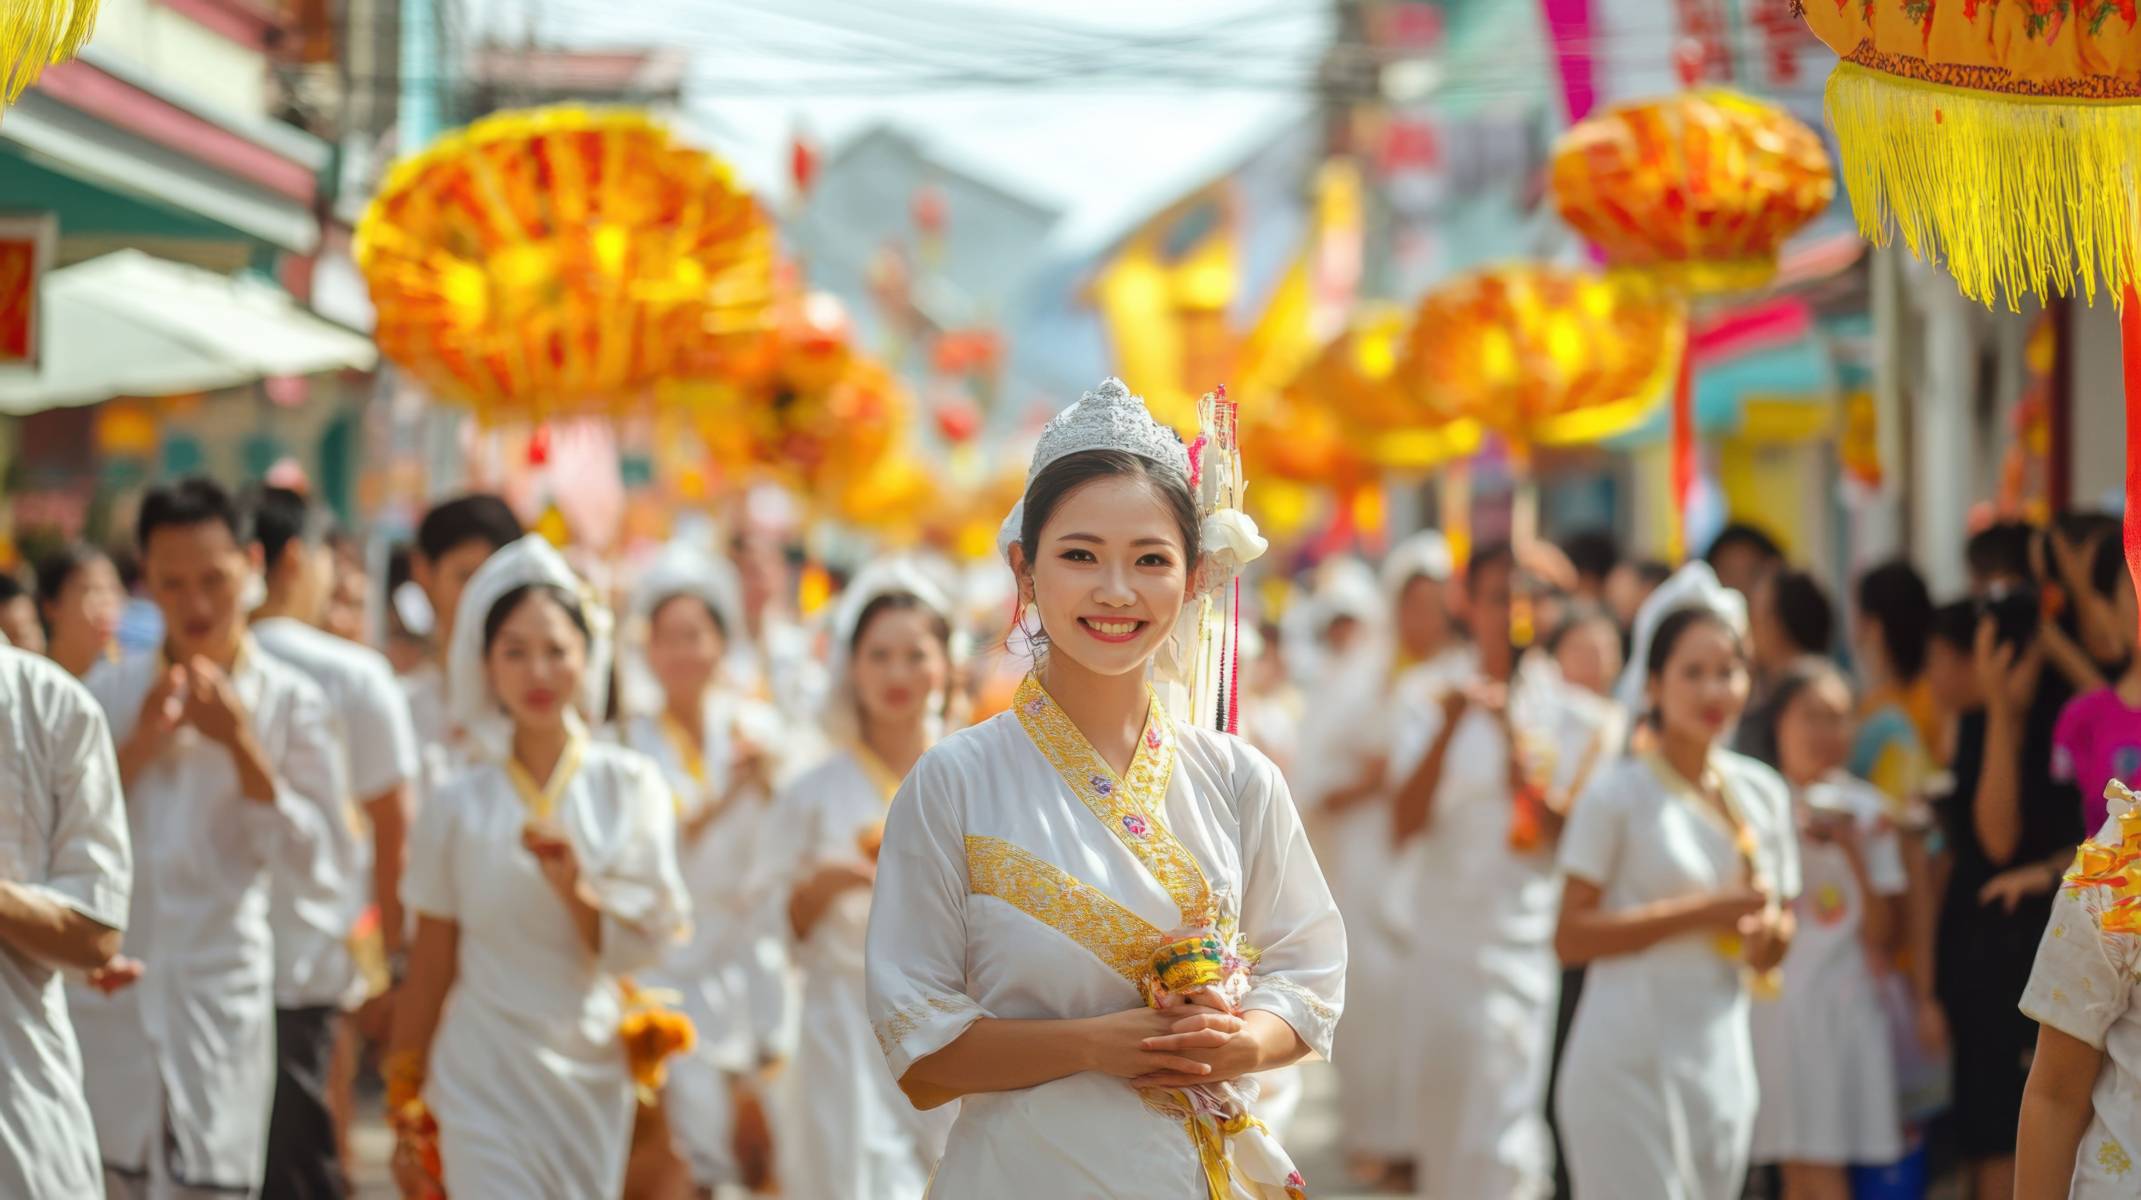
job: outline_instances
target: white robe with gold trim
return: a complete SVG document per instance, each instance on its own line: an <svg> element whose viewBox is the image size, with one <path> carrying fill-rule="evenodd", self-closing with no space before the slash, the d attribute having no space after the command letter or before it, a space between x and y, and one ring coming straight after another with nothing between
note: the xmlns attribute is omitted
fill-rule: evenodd
<svg viewBox="0 0 2141 1200"><path fill-rule="evenodd" d="M1344 927L1283 781L1268 759L1237 738L1174 723L1156 705L1128 776L1116 778L1053 703L1029 680L1012 711L947 738L922 759L895 799L888 821L868 939L867 995L876 1033L896 1078L958 1038L976 1019L1082 1019L1139 1007L1137 985L1161 939L1196 909L1262 952L1246 1007L1272 1012L1288 1022L1315 1052L1327 1055L1342 1003L1346 960ZM1018 1195L1036 1200L1172 1200L1207 1194L1207 1175L1184 1121L1157 1113L1122 1079L1085 1072L1024 1090L966 1096L930 1193L946 1200ZM1261 1200L1284 1193L1251 1183L1235 1169L1231 1194Z"/></svg>
<svg viewBox="0 0 2141 1200"><path fill-rule="evenodd" d="M505 768L481 763L454 776L428 801L410 838L410 857L402 887L404 903L418 915L454 921L459 933L457 971L430 1048L424 1098L438 1121L446 1191L457 1200L523 1200L528 1197L614 1198L621 1192L634 1113L634 1088L618 1029L623 1010L617 977L651 968L683 930L689 903L675 863L674 800L653 764L630 750L589 742L577 770L558 792L553 819L571 840L585 880L601 900L600 953L591 955L560 897L520 841L531 813Z"/></svg>

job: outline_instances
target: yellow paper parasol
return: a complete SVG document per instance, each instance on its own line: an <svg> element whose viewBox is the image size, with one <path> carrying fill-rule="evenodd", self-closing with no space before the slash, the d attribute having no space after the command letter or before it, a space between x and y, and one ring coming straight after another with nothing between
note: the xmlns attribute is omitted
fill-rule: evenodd
<svg viewBox="0 0 2141 1200"><path fill-rule="evenodd" d="M1550 180L1556 206L1566 222L1596 245L1613 268L1642 273L1684 298L1689 313L1695 296L1759 288L1774 276L1783 243L1832 202L1835 182L1818 134L1779 107L1727 89L1706 88L1612 108L1579 123L1560 138L1551 157ZM1672 394L1672 492L1675 500L1674 555L1686 552L1684 525L1695 476L1692 356L1682 355Z"/></svg>
<svg viewBox="0 0 2141 1200"><path fill-rule="evenodd" d="M607 411L640 401L648 388L687 369L704 369L709 347L760 328L773 295L774 232L755 202L720 159L675 143L666 129L642 113L562 107L504 113L486 118L395 166L358 227L355 252L378 312L377 339L383 352L443 400L470 405L485 417Z"/></svg>

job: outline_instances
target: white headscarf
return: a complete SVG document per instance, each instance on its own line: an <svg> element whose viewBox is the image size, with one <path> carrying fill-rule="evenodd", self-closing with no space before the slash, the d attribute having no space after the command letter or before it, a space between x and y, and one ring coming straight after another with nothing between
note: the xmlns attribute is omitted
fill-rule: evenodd
<svg viewBox="0 0 2141 1200"><path fill-rule="evenodd" d="M1444 533L1430 528L1411 535L1390 550L1382 563L1381 582L1386 600L1394 607L1408 584L1415 578L1425 577L1436 582L1447 582L1455 576L1454 557Z"/></svg>
<svg viewBox="0 0 2141 1200"><path fill-rule="evenodd" d="M910 557L877 559L859 571L844 589L833 614L828 662L830 678L824 720L827 734L836 741L852 741L861 735L861 714L851 675L853 644L865 614L873 603L887 596L910 594L954 631L948 651L954 664L963 656L956 613L931 573Z"/></svg>
<svg viewBox="0 0 2141 1200"><path fill-rule="evenodd" d="M741 599L741 586L731 562L687 541L678 540L665 545L640 574L629 600L629 621L619 648L622 709L633 714L657 713L666 701L646 659L646 643L655 611L671 598L684 596L699 600L711 610L720 626L726 650L723 668L730 671L753 662Z"/></svg>
<svg viewBox="0 0 2141 1200"><path fill-rule="evenodd" d="M1648 675L1647 660L1656 630L1666 617L1683 608L1706 608L1724 618L1742 638L1746 635L1748 622L1745 598L1739 592L1722 587L1709 565L1699 560L1689 562L1657 587L1641 605L1635 618L1630 654L1614 697L1627 713L1644 712Z"/></svg>
<svg viewBox="0 0 2141 1200"><path fill-rule="evenodd" d="M484 626L493 607L507 594L526 585L550 585L577 597L589 628L589 645L579 713L568 710L567 721L581 729L604 714L608 694L612 621L608 610L546 539L530 534L494 553L471 577L460 599L447 664L449 717L466 732L473 746L500 761L510 752L511 722L489 687L484 661Z"/></svg>

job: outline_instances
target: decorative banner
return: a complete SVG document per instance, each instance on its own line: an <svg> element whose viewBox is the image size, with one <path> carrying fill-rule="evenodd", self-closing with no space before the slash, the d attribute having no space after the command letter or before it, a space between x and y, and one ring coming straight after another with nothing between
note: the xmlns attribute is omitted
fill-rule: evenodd
<svg viewBox="0 0 2141 1200"><path fill-rule="evenodd" d="M1655 284L1634 276L1608 276L1543 265L1519 265L1460 276L1421 300L1405 344L1401 375L1428 409L1468 418L1523 447L1589 443L1614 436L1639 425L1665 396L1683 355L1686 329L1680 303Z"/></svg>
<svg viewBox="0 0 2141 1200"><path fill-rule="evenodd" d="M607 412L640 401L650 386L683 373L715 370L730 341L762 331L773 296L774 234L756 203L721 160L675 143L666 129L641 113L564 107L505 113L484 119L395 166L358 227L354 249L378 312L377 337L381 350L443 400L471 405L485 418Z"/></svg>
<svg viewBox="0 0 2141 1200"><path fill-rule="evenodd" d="M56 219L49 214L34 216L0 216L0 372L36 373L40 365L43 334L41 319L42 280L52 258L57 229Z"/></svg>
<svg viewBox="0 0 2141 1200"><path fill-rule="evenodd" d="M1731 91L1712 88L1616 107L1579 123L1561 138L1551 162L1551 185L1556 205L1565 221L1601 249L1610 264L1655 273L1678 290L1692 294L1749 289L1764 284L1774 275L1783 242L1831 204L1835 186L1826 153L1816 133L1780 108Z"/></svg>
<svg viewBox="0 0 2141 1200"><path fill-rule="evenodd" d="M98 12L98 0L30 0L27 4L13 1L0 8L0 99L11 106L41 75L44 68L72 59L92 36Z"/></svg>

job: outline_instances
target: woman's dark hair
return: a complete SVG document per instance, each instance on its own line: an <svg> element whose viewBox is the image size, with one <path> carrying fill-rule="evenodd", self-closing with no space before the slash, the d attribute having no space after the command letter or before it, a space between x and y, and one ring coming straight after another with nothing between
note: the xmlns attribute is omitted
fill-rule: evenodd
<svg viewBox="0 0 2141 1200"><path fill-rule="evenodd" d="M1503 568L1515 572L1517 563L1513 544L1507 541L1492 541L1484 544L1474 549L1465 566L1464 582L1465 592L1468 597L1477 595L1477 580L1484 570Z"/></svg>
<svg viewBox="0 0 2141 1200"><path fill-rule="evenodd" d="M39 560L34 569L36 597L40 604L56 602L70 581L84 569L97 562L110 562L109 558L100 548L84 543L74 543Z"/></svg>
<svg viewBox="0 0 2141 1200"><path fill-rule="evenodd" d="M1187 478L1172 468L1126 451L1098 449L1069 454L1044 467L1029 483L1025 494L1023 519L1019 534L1020 544L1027 548L1028 570L1043 527L1068 496L1088 484L1110 478L1143 479L1150 483L1177 524L1186 555L1185 570L1194 571L1201 552L1199 536L1200 520Z"/></svg>
<svg viewBox="0 0 2141 1200"><path fill-rule="evenodd" d="M1981 608L1971 600L1961 600L1944 605L1934 610L1928 629L1928 643L1937 641L1966 656L1973 652L1981 615Z"/></svg>
<svg viewBox="0 0 2141 1200"><path fill-rule="evenodd" d="M1571 605L1561 621L1546 636L1540 646L1550 655L1556 655L1565 639L1577 630L1593 623L1603 623L1612 629L1617 640L1620 632L1617 622L1603 607L1586 602L1580 602Z"/></svg>
<svg viewBox="0 0 2141 1200"><path fill-rule="evenodd" d="M1820 655L1828 653L1832 647L1835 621L1833 606L1823 585L1810 573L1797 570L1785 570L1774 573L1770 579L1770 599L1780 626L1798 654Z"/></svg>
<svg viewBox="0 0 2141 1200"><path fill-rule="evenodd" d="M1878 621L1882 645L1900 682L1915 682L1924 672L1934 610L1929 591L1921 575L1909 563L1898 559L1872 568L1860 577L1855 596L1860 614Z"/></svg>
<svg viewBox="0 0 2141 1200"><path fill-rule="evenodd" d="M1785 715L1795 700L1812 685L1826 678L1847 679L1840 667L1828 657L1810 655L1796 660L1781 673L1765 698L1759 712L1750 714L1756 724L1747 743L1756 752L1751 755L1774 769L1782 770L1779 731Z"/></svg>
<svg viewBox="0 0 2141 1200"><path fill-rule="evenodd" d="M1993 524L1971 536L1966 543L1965 556L1969 572L1980 577L2005 575L2031 581L2036 580L2031 557L2031 547L2040 534L2033 526L2017 521L2004 521Z"/></svg>
<svg viewBox="0 0 2141 1200"><path fill-rule="evenodd" d="M490 608L483 623L482 649L485 655L489 654L504 623L524 602L537 595L545 596L561 607L584 639L591 642L591 629L579 597L567 590L554 584L532 583L518 586L504 593Z"/></svg>
<svg viewBox="0 0 2141 1200"><path fill-rule="evenodd" d="M731 637L731 632L717 607L703 596L691 591L676 591L661 596L647 611L650 624L656 616L674 602L681 600L693 602L706 612L725 642Z"/></svg>
<svg viewBox="0 0 2141 1200"><path fill-rule="evenodd" d="M1724 616L1711 608L1697 605L1675 609L1662 620L1653 633L1645 665L1647 677L1654 680L1661 675L1679 641L1691 630L1706 625L1722 628L1730 635L1737 652L1744 656L1745 650L1738 632Z"/></svg>
<svg viewBox="0 0 2141 1200"><path fill-rule="evenodd" d="M953 630L950 623L945 617L912 592L896 591L877 595L866 605L858 616L847 650L851 656L860 646L863 636L878 616L888 613L902 611L920 611L929 615L931 632L949 657Z"/></svg>
<svg viewBox="0 0 2141 1200"><path fill-rule="evenodd" d="M2121 586L2130 586L2122 538L2116 534L2101 537L2091 558L2091 586L2105 597L2115 599Z"/></svg>

